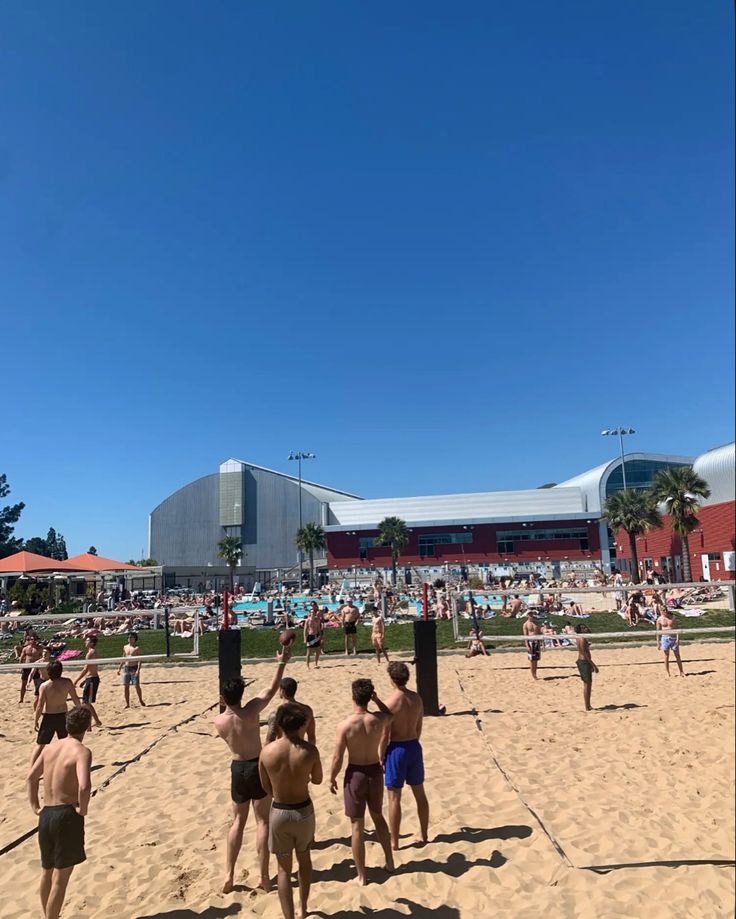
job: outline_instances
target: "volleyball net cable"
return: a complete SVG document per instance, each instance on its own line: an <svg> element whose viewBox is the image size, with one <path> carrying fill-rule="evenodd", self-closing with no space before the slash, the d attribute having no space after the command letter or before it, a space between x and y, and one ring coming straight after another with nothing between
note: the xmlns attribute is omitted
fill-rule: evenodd
<svg viewBox="0 0 736 919"><path fill-rule="evenodd" d="M82 643L93 634L101 641L118 640L126 644L130 634L136 634L141 653L133 658L140 663L195 660L199 658L200 636L199 607L177 607L173 609L141 610L70 614L42 614L7 617L0 620L0 648L23 644L29 626L36 635L42 648L48 648L50 660L60 660L66 669L79 669L92 662L95 666L129 664L132 658L124 656L96 657L88 662L85 657L85 650L70 646ZM0 673L35 669L49 662L41 659L29 662L13 661L0 664ZM190 641L191 650L180 651L181 641ZM117 627L113 630L105 629L104 622L113 622ZM159 652L162 638L164 650Z"/></svg>

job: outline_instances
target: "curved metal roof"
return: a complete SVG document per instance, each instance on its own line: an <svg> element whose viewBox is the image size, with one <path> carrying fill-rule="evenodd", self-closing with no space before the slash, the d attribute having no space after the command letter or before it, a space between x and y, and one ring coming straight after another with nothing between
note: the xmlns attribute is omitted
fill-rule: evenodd
<svg viewBox="0 0 736 919"><path fill-rule="evenodd" d="M736 500L736 442L731 442L708 451L697 458L693 464L694 470L708 482L711 490L711 497L700 502L702 506L706 506Z"/></svg>

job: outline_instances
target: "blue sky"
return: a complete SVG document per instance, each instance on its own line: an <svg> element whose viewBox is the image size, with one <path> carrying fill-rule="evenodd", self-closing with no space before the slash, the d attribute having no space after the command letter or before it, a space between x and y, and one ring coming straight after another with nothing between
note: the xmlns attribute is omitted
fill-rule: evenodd
<svg viewBox="0 0 736 919"><path fill-rule="evenodd" d="M734 159L732 10L726 4L671 0L608 2L265 2L23 3L3 4L0 69L0 296L5 386L0 470L27 507L16 533L28 537L55 525L75 553L93 543L106 555L128 559L146 546L147 514L162 498L231 455L282 470L290 449L312 450L311 478L368 496L521 488L563 479L614 455L616 444L598 431L619 422L637 428L629 448L692 455L733 438Z"/></svg>

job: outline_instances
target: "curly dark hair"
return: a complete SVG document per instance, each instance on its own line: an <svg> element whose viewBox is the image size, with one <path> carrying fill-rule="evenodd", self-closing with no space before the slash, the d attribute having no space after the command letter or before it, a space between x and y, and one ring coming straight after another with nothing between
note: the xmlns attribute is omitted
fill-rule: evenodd
<svg viewBox="0 0 736 919"><path fill-rule="evenodd" d="M387 670L389 677L396 686L401 687L405 686L409 679L409 669L405 663L396 661L389 664Z"/></svg>
<svg viewBox="0 0 736 919"><path fill-rule="evenodd" d="M352 684L352 698L355 703L362 707L366 707L374 692L374 685L370 679L357 679Z"/></svg>
<svg viewBox="0 0 736 919"><path fill-rule="evenodd" d="M91 712L86 706L76 706L66 713L65 722L68 734L74 736L81 736L89 729L91 722Z"/></svg>

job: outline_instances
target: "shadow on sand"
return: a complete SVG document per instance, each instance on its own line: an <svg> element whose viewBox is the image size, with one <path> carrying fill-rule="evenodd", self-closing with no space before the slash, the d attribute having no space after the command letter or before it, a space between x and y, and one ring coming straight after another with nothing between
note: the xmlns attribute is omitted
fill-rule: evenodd
<svg viewBox="0 0 736 919"><path fill-rule="evenodd" d="M460 919L460 911L454 907L444 906L429 908L402 897L396 899L396 903L409 907L409 913L400 913L394 908L375 909L368 907L362 907L356 910L347 911L343 910L333 914L315 910L312 915L328 919L333 916L340 919L364 919L364 917L372 917L372 919L396 919L400 916L408 915L416 919Z"/></svg>
<svg viewBox="0 0 736 919"><path fill-rule="evenodd" d="M228 906L220 907L215 906L205 908L201 913L190 909L179 909L163 912L158 912L154 914L136 915L134 919L225 919L228 917L234 916L241 912L242 908L241 904L237 903L233 903Z"/></svg>

